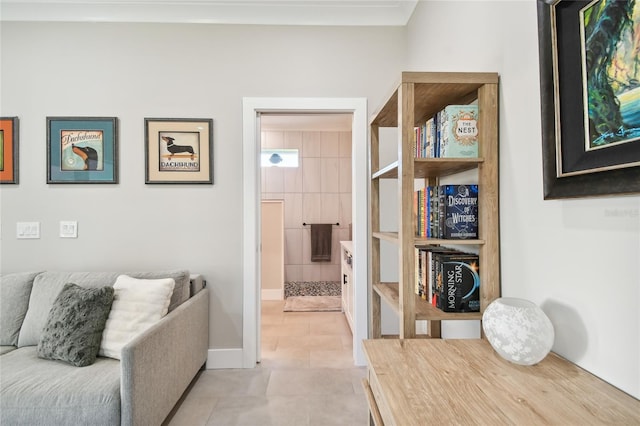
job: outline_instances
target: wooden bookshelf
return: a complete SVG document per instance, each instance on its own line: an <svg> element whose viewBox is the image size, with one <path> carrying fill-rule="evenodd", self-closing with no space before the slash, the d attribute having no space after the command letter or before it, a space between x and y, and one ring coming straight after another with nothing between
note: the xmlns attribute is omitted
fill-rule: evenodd
<svg viewBox="0 0 640 426"><path fill-rule="evenodd" d="M415 338L415 320L426 320L430 322L431 337L440 337L440 320L478 320L489 303L500 296L499 203L498 196L498 75L494 73L451 73L403 72L395 90L370 121L371 147L371 171L372 305L371 338L381 337L381 301L388 303L399 316L400 338ZM480 313L446 313L430 305L415 294L415 264L414 260L415 246L428 245L477 245L480 260ZM438 185L441 178L474 169L478 170L479 197L478 201L479 237L473 240L447 240L416 237L413 216L414 179L424 179L425 185ZM413 158L414 127L422 124L430 117L450 104L467 104L475 101L478 105L478 140L479 158ZM380 241L388 241L398 246L399 274L397 283L381 283L380 278ZM398 131L398 160L381 167L379 156L379 131L380 127L395 127ZM398 228L396 232L382 232L380 228L380 202L394 202L398 209ZM398 181L398 200L381 200L380 183L384 178Z"/></svg>

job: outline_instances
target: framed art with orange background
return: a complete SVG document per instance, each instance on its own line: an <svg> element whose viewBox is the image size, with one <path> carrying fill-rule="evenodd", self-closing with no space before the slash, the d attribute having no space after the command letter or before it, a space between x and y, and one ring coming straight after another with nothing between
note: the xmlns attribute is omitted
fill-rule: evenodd
<svg viewBox="0 0 640 426"><path fill-rule="evenodd" d="M18 117L0 117L0 184L18 184L18 153L19 149L18 144L19 134Z"/></svg>

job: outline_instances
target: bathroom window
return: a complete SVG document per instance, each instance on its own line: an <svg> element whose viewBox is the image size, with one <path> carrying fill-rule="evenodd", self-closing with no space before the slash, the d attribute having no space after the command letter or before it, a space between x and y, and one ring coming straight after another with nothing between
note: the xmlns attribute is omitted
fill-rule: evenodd
<svg viewBox="0 0 640 426"><path fill-rule="evenodd" d="M263 149L261 152L261 167L298 167L299 162L298 159L298 149Z"/></svg>

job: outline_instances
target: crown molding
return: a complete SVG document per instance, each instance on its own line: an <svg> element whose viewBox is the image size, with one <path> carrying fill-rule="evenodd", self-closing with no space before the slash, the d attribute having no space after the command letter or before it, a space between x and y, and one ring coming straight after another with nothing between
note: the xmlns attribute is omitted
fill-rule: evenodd
<svg viewBox="0 0 640 426"><path fill-rule="evenodd" d="M237 0L231 1L201 0L173 1L157 0L0 0L0 21L73 22L124 22L179 23L240 24L269 25L320 25L343 26L405 26L417 4L417 0L284 0L279 1L265 0Z"/></svg>

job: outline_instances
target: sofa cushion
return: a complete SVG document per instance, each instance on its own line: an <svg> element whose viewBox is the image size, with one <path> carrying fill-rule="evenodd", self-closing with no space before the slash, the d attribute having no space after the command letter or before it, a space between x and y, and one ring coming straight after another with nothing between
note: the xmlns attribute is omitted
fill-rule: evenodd
<svg viewBox="0 0 640 426"><path fill-rule="evenodd" d="M17 349L16 346L8 345L3 345L1 346L0 347L0 355L2 355Z"/></svg>
<svg viewBox="0 0 640 426"><path fill-rule="evenodd" d="M113 285L121 273L115 272L64 272L48 271L37 275L33 283L33 287L29 301L29 306L19 334L18 347L37 345L40 338L41 331L45 323L54 300L66 283L72 282L82 287L89 288L96 288L108 285ZM173 278L176 283L169 307L169 312L188 299L189 289L189 272L185 270L177 270L173 271L125 273L131 277L144 279Z"/></svg>
<svg viewBox="0 0 640 426"><path fill-rule="evenodd" d="M38 272L30 272L28 273L18 273L10 274L0 277L0 345L13 346L17 346L19 333L28 308L30 294L32 289L33 282Z"/></svg>
<svg viewBox="0 0 640 426"><path fill-rule="evenodd" d="M170 312L190 298L190 273L186 270L178 270L176 271L154 272L132 272L125 274L134 278L145 279L172 278L175 282L175 284L169 305L168 312Z"/></svg>
<svg viewBox="0 0 640 426"><path fill-rule="evenodd" d="M65 361L75 366L80 367L91 365L95 361L100 345L103 330L113 302L114 288L107 286L96 289L86 289L72 283L67 283L56 298L50 311L37 347L37 353L40 358Z"/></svg>
<svg viewBox="0 0 640 426"><path fill-rule="evenodd" d="M35 345L15 350L2 356L0 364L0 425L120 425L121 398L120 393L120 361L99 357L94 364L83 368L78 368L62 362L38 359Z"/></svg>
<svg viewBox="0 0 640 426"><path fill-rule="evenodd" d="M150 327L167 314L171 296L176 282L170 278L149 280L133 278L126 275L120 275L114 285L114 300L102 336L99 353L100 355L117 359L121 359L121 350L129 342L138 335Z"/></svg>

